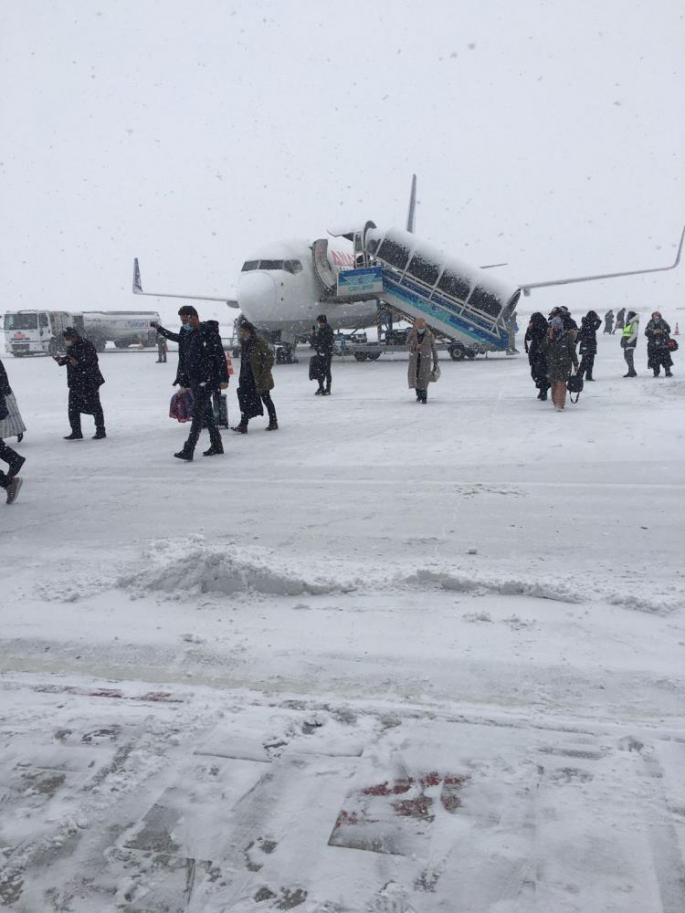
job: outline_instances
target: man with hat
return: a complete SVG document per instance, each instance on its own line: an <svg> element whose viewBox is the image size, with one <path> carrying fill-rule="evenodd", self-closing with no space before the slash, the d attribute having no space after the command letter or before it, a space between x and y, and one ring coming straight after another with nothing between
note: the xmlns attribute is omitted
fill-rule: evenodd
<svg viewBox="0 0 685 913"><path fill-rule="evenodd" d="M313 330L312 341L317 354L322 360L322 370L319 376L319 386L314 395L330 395L332 380L331 367L334 348L334 333L328 322L325 314L320 314L317 318L317 322Z"/></svg>
<svg viewBox="0 0 685 913"><path fill-rule="evenodd" d="M68 413L71 433L64 438L71 441L83 439L81 424L81 413L93 414L96 431L93 439L98 440L106 437L103 412L100 400L99 388L105 382L99 368L98 355L92 343L79 335L75 329L67 328L63 334L67 348L66 356L52 356L58 365L67 367L67 382L69 390Z"/></svg>

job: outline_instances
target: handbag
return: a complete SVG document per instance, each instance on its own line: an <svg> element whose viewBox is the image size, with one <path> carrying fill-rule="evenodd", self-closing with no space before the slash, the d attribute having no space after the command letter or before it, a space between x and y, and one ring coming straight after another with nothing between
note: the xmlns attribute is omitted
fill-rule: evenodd
<svg viewBox="0 0 685 913"><path fill-rule="evenodd" d="M431 373L429 377L429 382L437 382L441 376L441 372L440 368L437 364Z"/></svg>
<svg viewBox="0 0 685 913"><path fill-rule="evenodd" d="M677 351L679 347L678 343L674 338L669 338L666 344L667 349L672 352Z"/></svg>
<svg viewBox="0 0 685 913"><path fill-rule="evenodd" d="M568 379L566 385L570 395L569 396L570 401L574 404L578 402L579 396L584 387L583 377L578 373L573 373ZM574 400L573 396L574 392L576 396Z"/></svg>
<svg viewBox="0 0 685 913"><path fill-rule="evenodd" d="M185 423L192 420L192 412L194 401L192 393L189 389L183 392L178 391L171 397L169 412L169 417L176 420L180 423Z"/></svg>

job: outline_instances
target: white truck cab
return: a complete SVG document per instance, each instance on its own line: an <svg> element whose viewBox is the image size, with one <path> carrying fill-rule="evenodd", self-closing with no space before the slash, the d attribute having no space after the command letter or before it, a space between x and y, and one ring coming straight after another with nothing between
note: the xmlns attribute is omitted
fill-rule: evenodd
<svg viewBox="0 0 685 913"><path fill-rule="evenodd" d="M5 313L4 320L5 350L17 357L42 354L56 354L64 349L62 334L64 330L74 322L74 315L68 312L41 310L23 310Z"/></svg>

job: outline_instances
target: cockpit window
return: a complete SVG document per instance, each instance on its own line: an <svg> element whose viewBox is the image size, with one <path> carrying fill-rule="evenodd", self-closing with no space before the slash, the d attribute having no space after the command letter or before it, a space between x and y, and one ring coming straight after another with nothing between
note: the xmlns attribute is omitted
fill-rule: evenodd
<svg viewBox="0 0 685 913"><path fill-rule="evenodd" d="M283 270L293 274L300 272L303 268L301 261L297 260L252 260L244 263L241 271L267 270L271 271L278 270Z"/></svg>

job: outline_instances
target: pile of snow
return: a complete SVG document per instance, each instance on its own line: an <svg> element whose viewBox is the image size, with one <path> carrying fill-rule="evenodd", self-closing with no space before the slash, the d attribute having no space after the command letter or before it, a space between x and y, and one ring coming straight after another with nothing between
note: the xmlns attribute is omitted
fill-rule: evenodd
<svg viewBox="0 0 685 913"><path fill-rule="evenodd" d="M242 594L260 594L276 596L295 596L305 594L322 594L350 591L354 585L345 586L335 577L305 575L278 558L274 552L260 548L248 548L228 543L208 543L201 535L179 541L158 541L146 552L143 569L119 578L117 585L140 594L154 593L177 597L201 594L235 595Z"/></svg>

